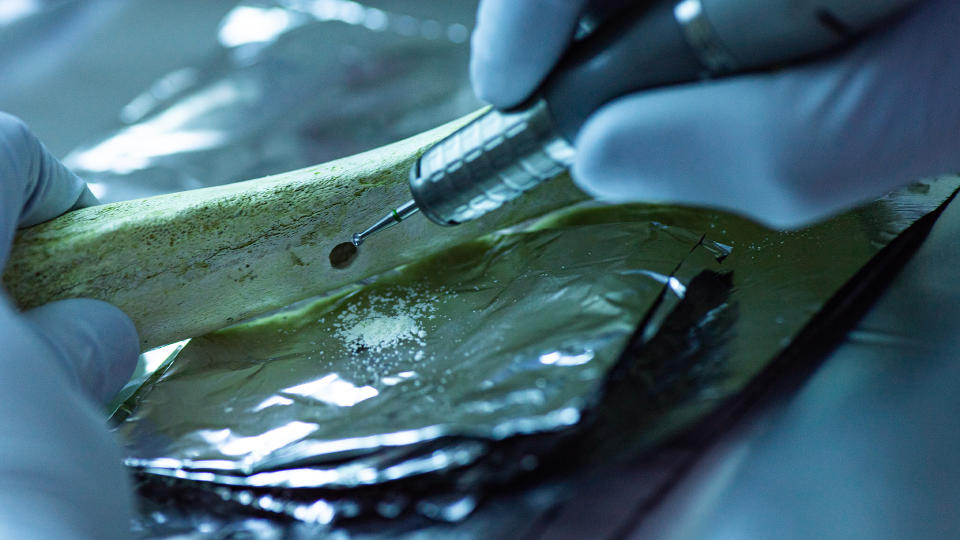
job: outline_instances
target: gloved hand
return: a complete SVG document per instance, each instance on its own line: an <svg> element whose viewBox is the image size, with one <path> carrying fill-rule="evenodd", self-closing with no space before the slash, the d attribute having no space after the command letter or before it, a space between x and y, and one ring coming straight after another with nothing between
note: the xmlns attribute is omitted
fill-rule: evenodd
<svg viewBox="0 0 960 540"><path fill-rule="evenodd" d="M616 99L591 115L574 142L578 153L572 171L575 180L586 192L605 200L670 202L717 207L741 213L772 226L788 228L807 224L926 176L960 171L960 37L960 2L953 0L925 0L895 26L872 35L842 54L800 67L644 92ZM569 45L578 17L588 0L482 0L472 41L471 75L477 95L500 108L515 105L530 95Z"/></svg>
<svg viewBox="0 0 960 540"><path fill-rule="evenodd" d="M129 377L135 365L139 347L135 328L129 318L112 305L92 300L64 300L20 313L5 294L0 294L0 510L0 538L121 538L129 536L129 521L132 514L129 480L122 466L120 449L106 428L102 403L114 394ZM15 228L51 219L74 206L96 202L81 180L52 157L19 120L0 112L0 269L6 264Z"/></svg>

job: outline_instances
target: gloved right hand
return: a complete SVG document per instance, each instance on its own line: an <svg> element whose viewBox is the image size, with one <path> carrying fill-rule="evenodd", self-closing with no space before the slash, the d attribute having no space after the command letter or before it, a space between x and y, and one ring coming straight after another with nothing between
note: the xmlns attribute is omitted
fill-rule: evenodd
<svg viewBox="0 0 960 540"><path fill-rule="evenodd" d="M925 0L896 25L872 35L840 55L800 67L637 93L615 100L593 113L574 140L577 154L572 177L587 193L611 201L655 201L717 207L741 213L774 227L796 227L818 220L927 176L960 171L960 37L960 3L955 0ZM503 109L517 104L533 92L568 47L578 19L588 0L482 0L472 41L471 75L478 96Z"/></svg>
<svg viewBox="0 0 960 540"><path fill-rule="evenodd" d="M0 497L0 538L128 538L132 509L129 480L124 469L120 449L107 430L101 405L122 387L135 365L140 345L132 321L118 309L101 301L76 299L60 301L21 313L4 294L0 294ZM96 201L85 189L83 182L51 156L19 120L0 112L0 270L6 262L16 227L48 220L76 205Z"/></svg>

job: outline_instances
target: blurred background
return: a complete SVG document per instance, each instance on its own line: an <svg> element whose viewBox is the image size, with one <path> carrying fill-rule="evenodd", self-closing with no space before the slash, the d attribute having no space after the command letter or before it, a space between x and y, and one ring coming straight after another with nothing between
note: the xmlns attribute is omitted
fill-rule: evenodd
<svg viewBox="0 0 960 540"><path fill-rule="evenodd" d="M0 109L23 118L55 154L91 183L91 189L104 203L237 181L295 169L349 155L413 135L478 108L467 77L470 30L474 22L476 0L376 0L360 3L344 0L226 0L153 2L142 0L2 0L0 10Z"/></svg>

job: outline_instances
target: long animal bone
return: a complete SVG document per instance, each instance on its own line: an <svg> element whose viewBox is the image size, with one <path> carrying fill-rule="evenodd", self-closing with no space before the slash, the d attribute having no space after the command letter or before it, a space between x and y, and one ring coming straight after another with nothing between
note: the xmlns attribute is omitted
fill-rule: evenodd
<svg viewBox="0 0 960 540"><path fill-rule="evenodd" d="M367 241L351 266L340 271L331 267L328 256L332 248L409 198L408 175L411 164L429 146L465 123L473 114L422 134L375 150L320 165L249 181L82 209L19 232L2 280L21 308L25 309L60 299L82 297L105 300L123 309L136 323L144 350L212 331L242 320L366 278L483 234L582 200L585 196L564 177L476 221L453 228L441 228L418 216Z"/></svg>

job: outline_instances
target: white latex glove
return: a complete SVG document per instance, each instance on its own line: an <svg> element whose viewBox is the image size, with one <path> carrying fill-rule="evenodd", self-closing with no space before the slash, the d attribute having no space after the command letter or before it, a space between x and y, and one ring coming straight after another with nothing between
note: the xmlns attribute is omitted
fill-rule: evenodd
<svg viewBox="0 0 960 540"><path fill-rule="evenodd" d="M0 538L127 538L132 511L129 480L122 465L120 449L105 426L102 404L129 378L138 354L138 339L132 321L118 309L106 303L92 300L65 300L20 313L4 294L0 294L0 493ZM50 219L78 204L95 202L81 180L53 158L20 121L0 112L0 269L6 264L15 228Z"/></svg>
<svg viewBox="0 0 960 540"><path fill-rule="evenodd" d="M650 91L622 97L602 107L589 118L574 141L578 153L572 171L575 180L586 192L605 200L670 202L722 208L743 214L775 227L797 227L830 215L927 176L960 171L960 2L953 0L926 0L891 29L876 33L843 54L800 67ZM472 41L471 75L477 95L500 108L515 105L531 94L566 48L586 0L482 0Z"/></svg>

